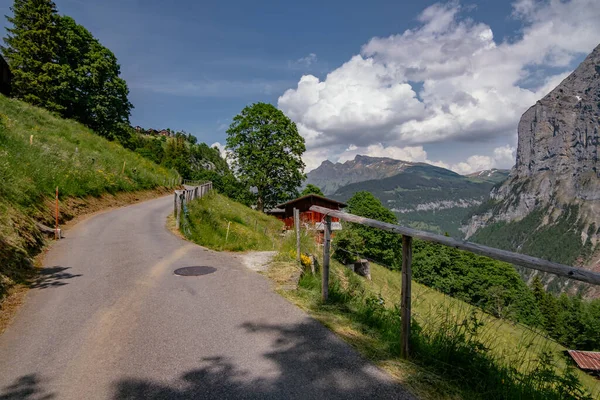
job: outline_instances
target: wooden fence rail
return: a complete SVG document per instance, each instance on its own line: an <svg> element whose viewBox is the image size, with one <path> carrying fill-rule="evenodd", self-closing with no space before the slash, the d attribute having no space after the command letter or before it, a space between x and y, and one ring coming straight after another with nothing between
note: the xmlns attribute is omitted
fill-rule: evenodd
<svg viewBox="0 0 600 400"><path fill-rule="evenodd" d="M193 200L204 196L210 192L213 188L212 182L208 182L197 186L190 185L184 181L185 186L194 186L190 189L178 190L174 191L174 212L176 224L176 228L179 229L183 212L184 205L187 204Z"/></svg>
<svg viewBox="0 0 600 400"><path fill-rule="evenodd" d="M322 299L326 302L328 294L330 246L331 228L331 217L380 229L403 235L402 262L402 289L401 306L402 328L402 355L407 358L409 351L408 341L410 336L411 306L411 286L412 238L440 244L521 266L526 268L533 269L600 286L600 273L561 264L521 254L511 252L456 239L449 237L383 222L319 206L311 206L310 210L326 215L325 234L322 286Z"/></svg>

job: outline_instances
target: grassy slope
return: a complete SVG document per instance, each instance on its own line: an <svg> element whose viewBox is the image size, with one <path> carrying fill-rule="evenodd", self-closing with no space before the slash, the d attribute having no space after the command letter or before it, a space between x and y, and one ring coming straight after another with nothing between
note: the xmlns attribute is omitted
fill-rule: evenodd
<svg viewBox="0 0 600 400"><path fill-rule="evenodd" d="M278 250L281 242L280 236L283 226L282 222L275 218L253 210L222 195L213 192L209 195L191 203L189 209L189 216L186 223L182 224L182 230L189 239L201 245L217 250L239 251L252 250ZM227 234L229 224L229 234Z"/></svg>
<svg viewBox="0 0 600 400"><path fill-rule="evenodd" d="M396 377L423 398L433 399L478 398L481 394L464 388L461 381L443 376L419 360L406 361L398 358L395 341L386 341L380 331L360 321L356 316L359 311L350 304L333 303L324 305L320 302L318 277L304 279L298 290L289 290L290 278L298 275L299 268L294 260L295 236L290 234L286 239L278 239L279 222L219 195L214 195L193 203L190 210L192 224L190 237L196 242L215 249L251 249L264 250L279 249L280 253L267 274L275 283L281 294L322 322L363 354ZM536 365L540 352L545 350L556 355L564 351L563 347L526 327L513 324L480 312L477 308L419 284L413 282L412 298L413 314L416 323L424 333L440 331L448 321L458 324L475 312L484 325L478 332L476 339L484 343L489 350L490 356L505 365L513 365L525 371ZM388 309L393 309L400 299L400 273L372 264L372 281L367 281L352 274L350 279L345 268L334 261L332 267L333 280L344 286L351 280L357 280L367 296L382 299ZM597 380L577 370L577 375L586 387L597 395L600 389ZM302 235L302 251L319 255L319 250L309 236ZM231 225L238 232L235 241L223 244L228 221L233 221ZM559 360L559 369L564 368L564 362ZM255 220L260 228L253 230Z"/></svg>
<svg viewBox="0 0 600 400"><path fill-rule="evenodd" d="M59 118L44 110L0 95L0 300L12 284L25 280L32 255L41 248L43 242L33 218L48 223L52 222L53 208L49 200L53 198L55 189L58 185L61 200L126 191L135 191L154 188L165 184L169 179L178 177L175 172L164 169L115 143L107 141L76 122ZM30 135L34 140L30 146Z"/></svg>
<svg viewBox="0 0 600 400"><path fill-rule="evenodd" d="M362 312L347 304L333 304L323 305L320 301L318 284L312 287L310 283L301 285L297 291L280 291L280 293L315 317L356 348L363 354L409 387L422 398L430 399L479 398L481 393L464 388L459 380L440 375L437 370L431 369L417 358L413 362L400 359L394 349L398 343L386 341L381 332L357 318L355 313ZM431 334L448 328L443 326L449 322L459 324L467 319L474 311L483 324L475 338L485 344L491 357L502 364L514 366L526 373L536 366L541 352L546 351L558 356L566 349L557 343L524 326L515 325L483 313L475 307L414 282L412 282L412 307L414 319L424 334ZM371 264L372 281L360 280L366 296L382 299L388 309L393 309L400 302L400 274L377 265ZM580 371L575 372L585 387L596 396L600 395L600 385L596 379ZM348 281L348 274L345 268L333 261L331 271L337 281L344 286ZM286 265L274 264L274 270L269 271L269 275L276 280L284 281L280 274L285 271ZM559 369L563 369L565 365L563 361L558 361ZM453 361L447 361L451 366Z"/></svg>

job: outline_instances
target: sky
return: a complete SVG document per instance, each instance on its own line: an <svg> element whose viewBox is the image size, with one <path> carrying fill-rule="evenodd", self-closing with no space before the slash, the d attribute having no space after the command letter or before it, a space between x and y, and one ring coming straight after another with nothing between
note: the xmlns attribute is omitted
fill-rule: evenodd
<svg viewBox="0 0 600 400"><path fill-rule="evenodd" d="M510 168L515 161L519 116L566 77L600 41L600 0L484 0L468 2L318 0L292 1L265 1L223 0L216 2L189 0L55 0L60 14L70 15L116 54L134 106L130 123L147 128L182 130L194 134L201 141L223 147L231 119L246 106L256 102L269 102L276 106L295 122L308 147L304 157L307 173L325 160L344 162L358 154L432 163L464 174L490 168ZM10 14L11 0L0 0L0 14Z"/></svg>

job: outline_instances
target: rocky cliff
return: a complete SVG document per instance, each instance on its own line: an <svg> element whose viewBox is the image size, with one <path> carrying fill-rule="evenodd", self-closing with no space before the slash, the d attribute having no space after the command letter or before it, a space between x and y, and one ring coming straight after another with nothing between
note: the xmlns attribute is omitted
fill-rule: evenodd
<svg viewBox="0 0 600 400"><path fill-rule="evenodd" d="M569 247L568 256L556 261L569 262L595 269L600 268L593 254L600 236L600 174L598 162L598 147L600 135L600 45L563 82L523 114L518 126L518 146L516 164L505 183L491 192L490 202L473 217L465 228L466 236L493 244L503 242L505 247L525 252L529 248L537 256L551 258L544 250L558 245L556 252ZM527 224L526 233L520 239L513 236L519 227L516 223ZM542 235L545 243L532 244ZM502 235L514 237L510 240L498 239ZM567 238L578 243L560 243Z"/></svg>

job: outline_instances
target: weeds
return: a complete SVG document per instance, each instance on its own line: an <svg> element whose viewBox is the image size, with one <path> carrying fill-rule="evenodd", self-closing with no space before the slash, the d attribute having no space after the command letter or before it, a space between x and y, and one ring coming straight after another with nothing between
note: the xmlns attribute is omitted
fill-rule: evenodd
<svg viewBox="0 0 600 400"><path fill-rule="evenodd" d="M208 195L190 203L188 208L187 225L184 233L187 238L201 245L217 250L239 251L256 250L279 250L282 242L281 236L283 224L275 218L253 210L213 191Z"/></svg>
<svg viewBox="0 0 600 400"><path fill-rule="evenodd" d="M565 363L561 355L547 348L536 346L532 337L517 350L517 359L510 361L493 349L495 326L484 321L483 314L468 305L463 311L447 305L439 305L431 314L412 321L411 344L411 360L429 374L450 384L461 398L476 399L484 397L492 399L592 399L591 395L586 391L574 369ZM300 290L314 298L313 307L317 312L339 314L351 320L366 334L374 338L377 347L369 350L370 357L377 361L400 356L401 310L395 305L389 305L381 294L376 294L366 286L366 281L344 268L337 266L337 272L332 274L329 300L327 304L321 304L317 301L320 291L320 276L305 274L300 281Z"/></svg>

